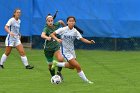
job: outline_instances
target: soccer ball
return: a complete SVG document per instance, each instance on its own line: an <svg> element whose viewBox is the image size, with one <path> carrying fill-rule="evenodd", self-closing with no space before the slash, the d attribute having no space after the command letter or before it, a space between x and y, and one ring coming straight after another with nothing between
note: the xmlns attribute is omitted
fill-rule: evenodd
<svg viewBox="0 0 140 93"><path fill-rule="evenodd" d="M54 84L59 84L63 81L61 81L61 77L58 75L54 75L51 79L51 83Z"/></svg>

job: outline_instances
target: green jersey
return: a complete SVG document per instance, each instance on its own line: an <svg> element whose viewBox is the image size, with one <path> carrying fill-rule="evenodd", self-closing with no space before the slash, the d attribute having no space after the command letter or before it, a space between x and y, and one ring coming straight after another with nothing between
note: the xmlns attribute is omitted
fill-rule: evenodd
<svg viewBox="0 0 140 93"><path fill-rule="evenodd" d="M44 47L44 49L48 51L55 51L59 49L60 47L59 43L55 40L53 39L49 40L51 41L45 40ZM60 23L58 22L56 22L53 26L52 28L51 28L46 25L45 26L43 30L43 32L45 32L47 36L50 36L51 32L52 33L60 27Z"/></svg>

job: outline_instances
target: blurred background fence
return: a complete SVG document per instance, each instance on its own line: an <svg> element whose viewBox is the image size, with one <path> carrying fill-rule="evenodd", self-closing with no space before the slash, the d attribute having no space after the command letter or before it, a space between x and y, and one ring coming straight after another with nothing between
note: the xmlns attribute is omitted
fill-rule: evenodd
<svg viewBox="0 0 140 93"><path fill-rule="evenodd" d="M82 42L78 40L75 41L75 49L85 49L92 50L90 49L99 50L111 50L116 51L125 50L129 51L127 50L136 50L134 51L140 50L140 38L112 38L96 37L84 37L90 40L93 39L96 41L96 44L92 45L89 45ZM43 49L44 40L38 35L35 35L30 37L28 36L24 36L21 38L22 44L23 42L24 47L28 48L39 49ZM0 45L1 47L5 47L4 43L5 39L5 36L2 36L0 40Z"/></svg>
<svg viewBox="0 0 140 93"><path fill-rule="evenodd" d="M81 28L84 32L83 37L87 38L88 39L93 39L97 42L96 43L95 45L88 45L81 42L77 40L75 42L75 48L78 49L90 49L111 50L140 50L140 14L139 9L140 1L138 0L88 0L90 1L84 0L72 0L20 0L0 0L0 46L4 48L4 41L7 33L4 31L4 27L9 18L13 15L13 12L15 8L20 8L22 12L21 21L21 31L22 37L21 39L25 47L27 47L37 49L42 49L44 41L40 36L41 33L45 24L45 17L46 17L48 13L54 14L56 10L59 10L58 14L55 20L55 22L61 19L62 20L66 23L66 18L71 15L75 16L77 20L76 25Z"/></svg>

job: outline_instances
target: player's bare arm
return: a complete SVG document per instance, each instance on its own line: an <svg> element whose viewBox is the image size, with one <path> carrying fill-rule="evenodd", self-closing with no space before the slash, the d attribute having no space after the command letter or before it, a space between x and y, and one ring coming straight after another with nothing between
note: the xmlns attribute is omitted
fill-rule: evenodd
<svg viewBox="0 0 140 93"><path fill-rule="evenodd" d="M5 31L11 35L9 36L15 36L15 34L9 30L9 28L6 24L5 29Z"/></svg>
<svg viewBox="0 0 140 93"><path fill-rule="evenodd" d="M66 26L64 22L61 20L57 21L64 27Z"/></svg>
<svg viewBox="0 0 140 93"><path fill-rule="evenodd" d="M50 41L51 39L51 37L46 35L45 31L44 33L43 31L41 35L42 38L47 40Z"/></svg>
<svg viewBox="0 0 140 93"><path fill-rule="evenodd" d="M62 43L62 40L57 38L56 36L56 32L53 32L50 36L57 41L57 42Z"/></svg>
<svg viewBox="0 0 140 93"><path fill-rule="evenodd" d="M81 41L88 44L94 44L96 42L93 40L88 40L84 38L80 38Z"/></svg>

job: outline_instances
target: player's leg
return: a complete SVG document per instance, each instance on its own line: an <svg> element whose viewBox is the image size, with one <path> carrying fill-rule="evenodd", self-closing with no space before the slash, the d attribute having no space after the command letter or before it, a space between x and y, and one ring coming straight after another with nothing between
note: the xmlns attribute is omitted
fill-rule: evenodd
<svg viewBox="0 0 140 93"><path fill-rule="evenodd" d="M74 67L67 62L61 62L53 61L52 69L54 69L56 65L58 67L63 67L71 69L74 69ZM72 59L73 56L71 55L64 55L63 53L63 55L67 61L71 59Z"/></svg>
<svg viewBox="0 0 140 93"><path fill-rule="evenodd" d="M26 69L31 69L35 67L29 65L28 60L25 53L24 49L22 44L20 44L16 46L16 48L18 51L21 57L21 59Z"/></svg>
<svg viewBox="0 0 140 93"><path fill-rule="evenodd" d="M51 69L53 60L54 51L48 51L44 49L44 53L47 60L48 65L48 69L52 77L53 76L55 75L55 69Z"/></svg>
<svg viewBox="0 0 140 93"><path fill-rule="evenodd" d="M89 83L93 83L92 82L88 80L81 68L79 63L75 60L75 58L74 58L70 60L69 59L69 64L76 68L77 72L80 78L81 77L85 82Z"/></svg>
<svg viewBox="0 0 140 93"><path fill-rule="evenodd" d="M51 69L55 69L56 65L58 67L62 67L72 69L74 69L74 67L67 62L58 62L54 60L52 65Z"/></svg>
<svg viewBox="0 0 140 93"><path fill-rule="evenodd" d="M7 38L6 36L5 43L5 47L6 45L5 52L2 56L0 62L0 67L3 68L4 68L3 65L7 58L11 52L13 45L14 47L14 43L13 39L12 39L8 36Z"/></svg>
<svg viewBox="0 0 140 93"><path fill-rule="evenodd" d="M12 48L11 46L6 46L5 52L2 56L0 62L0 67L3 68L5 67L3 65L7 58L11 52Z"/></svg>
<svg viewBox="0 0 140 93"><path fill-rule="evenodd" d="M80 64L74 59L76 58L73 58L67 62L74 67L77 71L78 74L81 70Z"/></svg>
<svg viewBox="0 0 140 93"><path fill-rule="evenodd" d="M84 73L81 69L80 65L79 64L75 59L76 58L73 58L67 62L61 63L54 61L52 66L55 67L56 66L68 68L76 68L78 75L86 82L92 84L94 82L89 81L86 77Z"/></svg>
<svg viewBox="0 0 140 93"><path fill-rule="evenodd" d="M62 63L64 59L60 51L61 50L57 50L54 54L54 55L58 61L59 62L61 62ZM61 73L62 67L58 67L58 69L57 73L61 78L63 81L63 77Z"/></svg>
<svg viewBox="0 0 140 93"><path fill-rule="evenodd" d="M48 62L48 69L52 77L53 76L55 75L55 69L51 69L52 64L52 60L49 64Z"/></svg>

